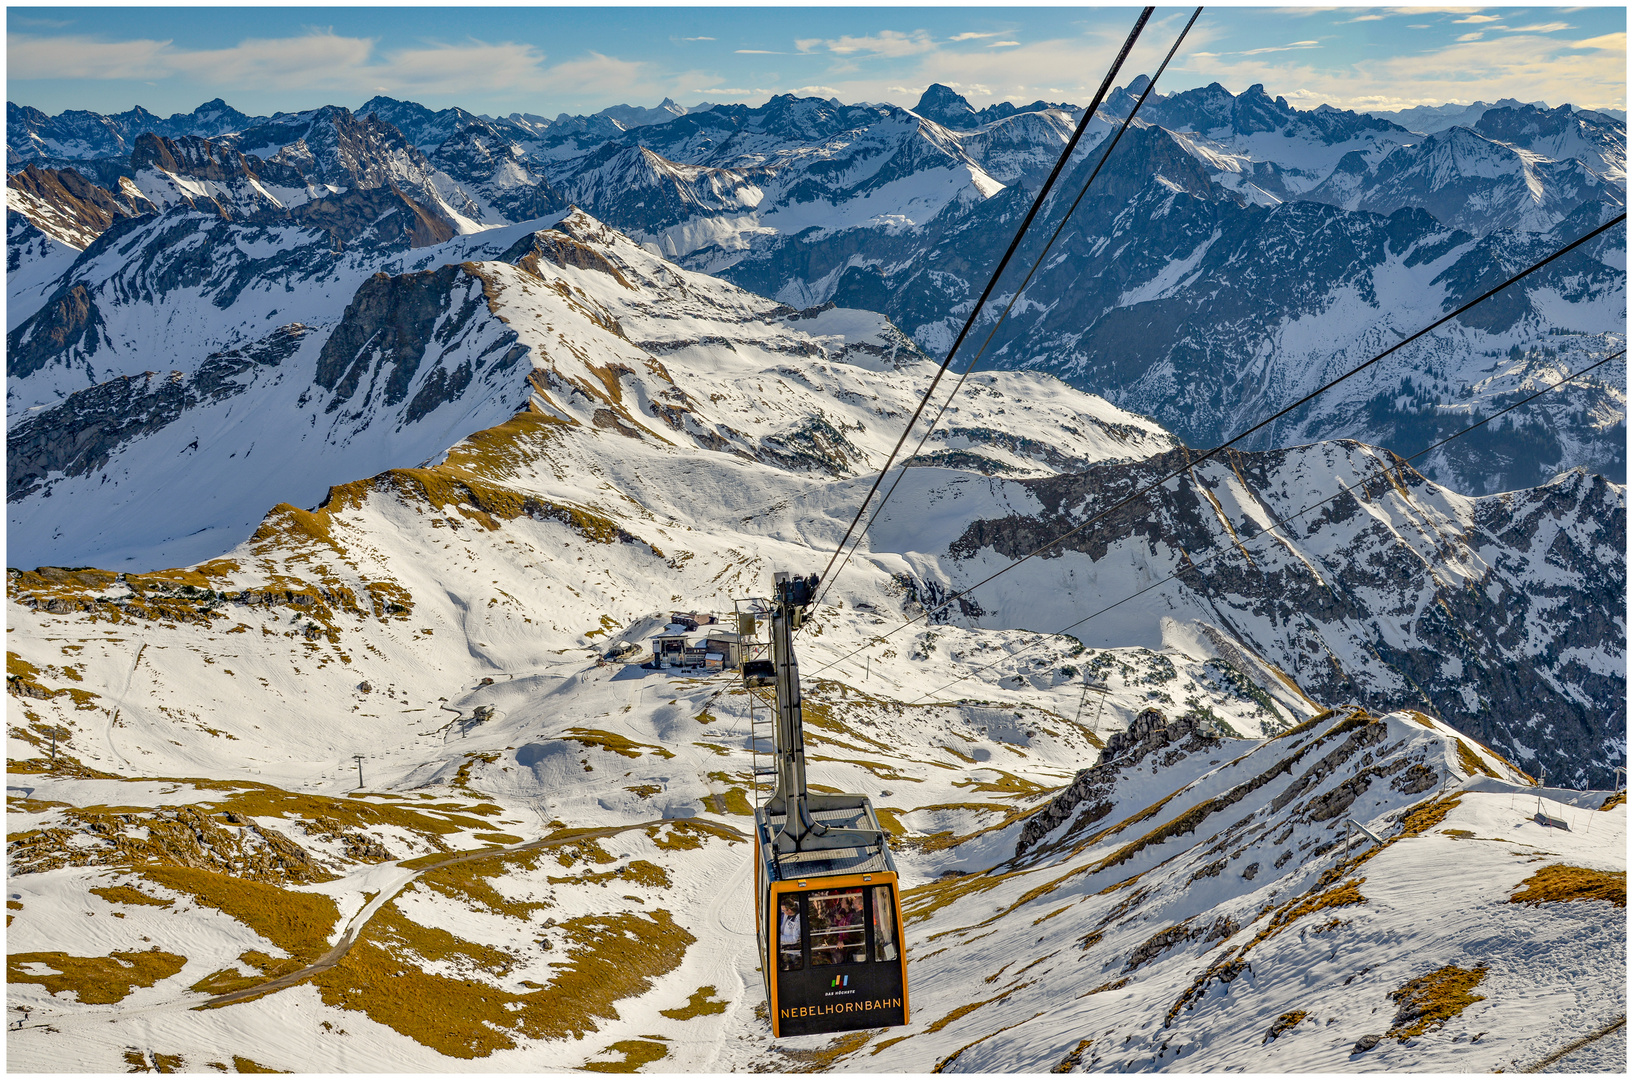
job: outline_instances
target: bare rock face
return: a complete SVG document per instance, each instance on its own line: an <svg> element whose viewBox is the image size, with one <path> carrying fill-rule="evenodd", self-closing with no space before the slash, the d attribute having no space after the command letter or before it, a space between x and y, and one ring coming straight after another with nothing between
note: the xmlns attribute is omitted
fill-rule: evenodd
<svg viewBox="0 0 1633 1080"><path fill-rule="evenodd" d="M1148 708L1141 711L1127 729L1110 735L1097 765L1078 773L1072 784L1063 790L1046 806L1028 819L1017 839L1016 856L1021 856L1062 825L1075 819L1074 828L1083 828L1104 818L1112 809L1111 794L1120 778L1129 767L1165 750L1179 756L1209 749L1219 741L1199 731L1195 720L1187 716L1169 722L1160 710Z"/></svg>
<svg viewBox="0 0 1633 1080"><path fill-rule="evenodd" d="M40 490L49 475L80 476L97 472L121 446L167 426L189 409L241 393L248 384L240 378L256 367L275 367L289 359L310 329L299 323L284 326L262 339L242 348L211 354L192 374L147 372L140 376L116 378L71 395L59 405L31 413L12 428L7 437L7 502L19 501Z"/></svg>
<svg viewBox="0 0 1633 1080"><path fill-rule="evenodd" d="M117 220L154 212L158 209L136 190L111 191L88 180L73 168L45 169L32 164L7 176L7 186L18 194L14 198L20 211L44 233L81 250Z"/></svg>
<svg viewBox="0 0 1633 1080"><path fill-rule="evenodd" d="M73 846L65 841L75 833L69 828L49 828L14 837L7 849L15 874L37 873L66 866L125 866L151 864L190 867L257 881L303 883L331 880L334 876L310 852L274 828L245 819L242 825L229 821L226 826L195 806L185 806L135 813L76 810L69 813L70 823L98 842Z"/></svg>
<svg viewBox="0 0 1633 1080"><path fill-rule="evenodd" d="M1115 551L1142 550L1177 569L1169 593L1175 602L1210 609L1209 623L1237 628L1242 643L1289 675L1316 702L1355 702L1377 713L1410 707L1439 717L1519 763L1533 761L1576 782L1606 787L1621 756L1627 682L1619 662L1626 591L1624 488L1577 469L1536 487L1473 499L1447 509L1436 486L1402 461L1377 458L1354 442L1340 441L1312 447L1237 453L1188 469L1195 452L1180 449L1133 463L1101 463L1077 473L1015 483L1045 508L1044 513L972 520L947 550L960 561L989 548L1007 558L1021 558L1173 471L1180 475L1053 546L1043 559L1074 551L1099 562ZM1381 502L1438 521L1436 546L1428 550L1370 514ZM1222 524L1215 500L1227 491L1274 521L1289 519L1272 551L1262 523ZM1313 469L1341 471L1357 479L1350 492L1322 501L1288 488ZM1249 560L1235 553L1239 542L1253 551Z"/></svg>
<svg viewBox="0 0 1633 1080"><path fill-rule="evenodd" d="M394 407L409 399L428 351L435 356L458 345L476 322L489 316L479 280L460 266L449 264L436 270L398 276L377 274L362 285L318 357L316 384L334 393L325 410L330 413L349 405L362 387L365 402L378 395L385 406ZM525 352L508 329L497 336L474 358L467 358L449 370L439 367L419 382L404 417L413 423L446 401L454 399L470 384L479 364L485 372L505 373L520 364Z"/></svg>

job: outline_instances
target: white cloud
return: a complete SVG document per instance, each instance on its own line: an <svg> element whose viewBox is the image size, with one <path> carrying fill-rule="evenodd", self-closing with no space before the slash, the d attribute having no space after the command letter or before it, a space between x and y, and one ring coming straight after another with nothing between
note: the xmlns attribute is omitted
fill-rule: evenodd
<svg viewBox="0 0 1633 1080"><path fill-rule="evenodd" d="M1538 35L1503 35L1493 39L1457 42L1432 50L1357 62L1340 69L1319 67L1287 57L1215 57L1199 63L1189 56L1175 61L1177 70L1220 82L1236 92L1256 82L1271 87L1305 86L1323 101L1339 108L1397 109L1416 105L1513 97L1525 101L1571 102L1586 108L1626 108L1626 34L1618 33L1577 42L1568 42Z"/></svg>
<svg viewBox="0 0 1633 1080"><path fill-rule="evenodd" d="M999 32L964 32L953 36L948 40L952 42L962 42L972 40L976 40L999 36Z"/></svg>
<svg viewBox="0 0 1633 1080"><path fill-rule="evenodd" d="M697 36L695 37L683 37L681 40L689 42L696 41L713 41L717 40L716 38L707 36Z"/></svg>
<svg viewBox="0 0 1633 1080"><path fill-rule="evenodd" d="M991 43L987 46L988 48L1009 47L1015 47L1020 45L1020 42L1016 41L1000 41Z"/></svg>
<svg viewBox="0 0 1633 1080"><path fill-rule="evenodd" d="M1300 41L1281 46L1263 47L1239 52L1229 55L1237 55L1248 56L1321 47L1318 41Z"/></svg>
<svg viewBox="0 0 1633 1080"><path fill-rule="evenodd" d="M1576 28L1563 22L1551 22L1518 27L1509 27L1505 26L1492 28L1511 33L1551 33Z"/></svg>
<svg viewBox="0 0 1633 1080"><path fill-rule="evenodd" d="M1503 16L1476 14L1472 14L1464 18L1453 21L1457 24L1479 24L1499 21Z"/></svg>
<svg viewBox="0 0 1633 1080"><path fill-rule="evenodd" d="M173 42L143 39L112 42L81 36L7 35L8 76L13 79L67 78L157 80L180 76L219 88L221 93L315 91L366 96L381 92L397 95L460 94L477 85L487 91L662 96L654 65L595 53L549 66L546 55L529 43L467 41L436 44L378 53L375 39L341 36L324 29L297 36L271 39L245 39L232 47L216 49L179 49Z"/></svg>
<svg viewBox="0 0 1633 1080"><path fill-rule="evenodd" d="M1388 16L1381 14L1365 14L1344 21L1339 25L1373 21L1380 21Z"/></svg>
<svg viewBox="0 0 1633 1080"><path fill-rule="evenodd" d="M734 51L735 54L744 55L785 55L784 53L770 50L754 49L739 49Z"/></svg>
<svg viewBox="0 0 1633 1080"><path fill-rule="evenodd" d="M620 75L628 78L628 68L599 55L547 69L543 66L546 57L529 44L491 44L474 41L461 44L438 45L395 52L374 70L383 81L392 83L409 93L457 93L471 85L473 79L480 79L485 88L528 91L574 85L585 78L609 89L621 85ZM341 68L323 76L323 81L343 90L355 84L356 74ZM267 57L268 67L252 76L258 81L270 81L278 77L275 55ZM230 85L233 77L226 71L213 76L211 80ZM606 71L609 66L621 69L617 75ZM365 55L352 62L362 65ZM223 58L222 63L232 63L233 59Z"/></svg>
<svg viewBox="0 0 1633 1080"><path fill-rule="evenodd" d="M1575 49L1589 49L1598 50L1625 55L1627 51L1627 36L1625 32L1620 32L1569 43L1569 47Z"/></svg>
<svg viewBox="0 0 1633 1080"><path fill-rule="evenodd" d="M171 73L163 58L170 49L171 41L141 39L118 42L101 41L81 36L38 37L24 34L9 34L7 38L7 73L9 79L157 79Z"/></svg>
<svg viewBox="0 0 1633 1080"><path fill-rule="evenodd" d="M1459 36L1456 40L1459 42L1465 42L1474 41L1482 39L1484 35L1483 31L1476 31Z"/></svg>
<svg viewBox="0 0 1633 1080"><path fill-rule="evenodd" d="M833 39L801 39L795 42L798 51L808 53L819 49L843 56L857 55L899 58L934 51L936 47L928 33L922 30L905 33L887 30L875 35L857 37L848 35Z"/></svg>

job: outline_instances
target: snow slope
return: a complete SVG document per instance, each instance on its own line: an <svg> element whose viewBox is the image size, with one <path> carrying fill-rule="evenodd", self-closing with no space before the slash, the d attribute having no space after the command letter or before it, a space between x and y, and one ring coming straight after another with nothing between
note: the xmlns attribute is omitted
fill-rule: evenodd
<svg viewBox="0 0 1633 1080"><path fill-rule="evenodd" d="M168 377L134 371L12 418L8 491L13 565L68 562L144 569L213 558L251 534L269 504L316 504L331 484L435 458L463 436L508 420L534 397L545 414L804 472L850 477L877 467L895 441L894 422L911 410L934 369L905 337L877 314L828 308L803 314L663 261L580 212L546 229L497 229L388 262L395 273L366 276L369 259L337 257L293 292L269 274L235 294L223 320L189 288L112 308L94 356L108 356L115 341L144 361L153 335L175 341L176 370ZM1015 437L970 458L1010 472L1038 474L1102 459L1139 457L1172 445L1160 428L1043 377L1004 373L980 377L960 418L966 424L1010 429ZM73 272L108 297L154 276L145 257L97 272L86 257ZM261 230L189 216L171 227L227 232L243 249ZM73 376L55 356L47 368L14 382L19 397ZM224 348L271 322L298 319L255 341ZM263 266L251 252L242 269L253 276Z"/></svg>

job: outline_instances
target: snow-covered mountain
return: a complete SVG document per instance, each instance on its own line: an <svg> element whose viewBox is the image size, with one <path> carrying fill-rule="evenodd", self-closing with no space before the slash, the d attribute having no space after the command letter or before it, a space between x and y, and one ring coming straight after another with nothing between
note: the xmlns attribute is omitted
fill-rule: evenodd
<svg viewBox="0 0 1633 1080"><path fill-rule="evenodd" d="M73 169L51 170L30 166L8 175L7 192L8 210L67 247L82 250L116 221L154 212L158 209L140 190L127 183L118 190L110 191L90 182Z"/></svg>
<svg viewBox="0 0 1633 1080"><path fill-rule="evenodd" d="M609 662L685 608L725 613L781 569L821 569L934 366L885 315L847 305L790 306L676 264L580 209L420 243L390 218L344 238L299 220L249 220L183 204L110 224L43 291L38 280L72 250L14 211L19 271L8 371L8 1009L8 1062L32 1069L887 1069L1260 1068L1525 1068L1567 1051L1616 1059L1604 1032L1625 1009L1625 802L1530 784L1513 764L1596 784L1626 749L1623 490L1583 473L1498 497L1466 499L1355 442L1247 454L1197 467L1145 507L973 593L950 617L899 625L1190 453L1159 425L1035 371L978 372L800 638L811 780L873 797L904 872L913 1019L905 1028L767 1045L754 958L746 820L756 773L747 702L731 680ZM344 117L330 116L278 147L219 139L190 168L279 159L316 183L342 176ZM953 132L909 116L866 151L955 155ZM1148 129L1176 181L1209 182L1197 160ZM1333 495L1339 499L1263 538L1264 524ZM1066 637L1061 624L1158 585ZM433 160L403 139L391 168ZM1540 803L1574 831L1546 830L1530 816ZM1458 236L1431 221L1420 234L1460 251ZM981 206L1025 210L1010 187ZM1537 972L1539 941L1566 961Z"/></svg>
<svg viewBox="0 0 1633 1080"><path fill-rule="evenodd" d="M1300 197L1321 182L1349 154L1372 160L1414 140L1410 132L1376 118L1326 107L1306 111L1293 108L1283 97L1271 98L1260 83L1235 96L1218 83L1150 100L1139 118L1170 131L1228 187L1257 202L1269 203Z"/></svg>
<svg viewBox="0 0 1633 1080"><path fill-rule="evenodd" d="M49 162L117 158L130 155L137 138L146 132L173 138L192 136L210 138L252 127L268 118L247 116L218 98L200 106L191 113L177 113L165 120L138 106L126 112L107 116L84 110L68 110L52 118L34 108L7 102L7 141L8 173L28 162Z"/></svg>
<svg viewBox="0 0 1633 1080"><path fill-rule="evenodd" d="M993 583L970 591L971 586L1160 477L1183 468L1194 452L1180 449L1136 463L1092 467L1068 476L977 481L918 473L871 530L881 566L901 567L915 597L964 596L938 616L964 625L1034 629L1070 627L1085 644L1160 647L1176 634L1200 633L1266 659L1318 702L1357 701L1382 712L1410 706L1428 711L1533 769L1540 762L1553 777L1604 783L1625 754L1625 582L1616 567L1625 549L1625 490L1584 472L1570 472L1539 488L1474 499L1458 497L1371 446L1330 442L1207 462ZM1118 606L1075 626L1115 600ZM939 507L931 522L918 507Z"/></svg>
<svg viewBox="0 0 1633 1080"><path fill-rule="evenodd" d="M1395 123L1419 134L1432 134L1455 126L1475 127L1487 111L1508 109L1519 110L1532 110L1593 118L1600 117L1626 125L1626 112L1619 110L1594 110L1582 109L1566 104L1551 111L1545 101L1525 103L1513 98L1503 98L1494 103L1477 101L1469 105L1418 106L1396 111L1369 110L1369 115Z"/></svg>
<svg viewBox="0 0 1633 1080"><path fill-rule="evenodd" d="M1598 225L1610 208L1591 201L1546 235L1500 232L1482 237L1447 228L1423 210L1401 209L1387 217L1304 201L1265 207L1225 199L1202 165L1161 128L1131 131L1118 152L1124 167L1098 180L983 359L983 365L1043 369L1159 420L1195 446L1214 446ZM1316 438L1355 437L1413 455L1443 435L1514 400L1523 386L1540 386L1619 347L1625 324L1625 234L1619 230L1568 256L1444 330L1391 358L1281 425L1256 446L1287 445ZM804 304L822 299L884 311L936 355L947 349L996 260L990 237L1012 234L1026 206L1015 193L988 200L959 220L937 219L925 236L879 236L859 251L854 237L800 238L739 262L723 274L759 291ZM1428 475L1474 494L1533 484L1577 463L1623 478L1625 385L1618 371L1588 386L1569 407L1554 402L1527 419L1533 433L1503 461L1431 461ZM1029 267L1066 210L1064 195L1040 214L1037 236L1022 245L1016 261ZM1092 157L1068 169L1061 186L1074 193L1092 167ZM817 281L813 289L789 281L800 273Z"/></svg>
<svg viewBox="0 0 1633 1080"><path fill-rule="evenodd" d="M1332 109L1299 110L1257 85L1237 95L1217 84L1152 98L1061 240L1063 245L996 340L987 364L1039 367L1159 420L1194 444L1214 442L1396 335L1418 327L1546 247L1571 240L1625 204L1625 122L1606 114L1501 101L1426 135L1378 117ZM80 170L113 200L152 199L162 204L260 206L259 184L297 218L325 227L336 241L436 243L455 233L549 216L572 202L660 253L801 309L829 302L883 312L933 355L944 351L1080 112L1064 104L996 105L977 112L953 89L932 85L913 110L782 95L762 105L609 110L587 117L489 117L375 97L354 116L341 109L246 119L240 132L215 131L230 115L215 104L161 126L160 139L211 138L211 148L138 153L133 116L104 118L126 156L82 138ZM1625 242L1620 233L1482 310L1495 311L1381 366L1347 394L1262 445L1345 435L1414 454L1451 420L1495 408L1622 340ZM1533 413L1529 433L1499 467L1438 456L1424 465L1430 477L1474 493L1531 485L1578 464L1623 480L1624 384L1613 374ZM1035 232L1052 233L1112 127L1147 84L1143 76L1112 94ZM12 202L50 236L58 208L26 209ZM214 158L226 164L230 184L185 162ZM47 118L30 116L17 130L44 131ZM228 151L256 158L247 174ZM320 199L313 184L347 189ZM76 131L92 120L64 114Z"/></svg>
<svg viewBox="0 0 1633 1080"><path fill-rule="evenodd" d="M49 321L32 320L15 334L14 384L19 400L44 401L95 365L97 384L15 415L8 436L8 496L14 562L156 566L204 559L250 535L269 504L315 504L330 484L435 457L465 434L503 422L540 394L550 414L688 445L828 476L853 476L879 466L893 444L895 419L910 412L934 368L907 338L876 314L830 309L802 313L665 262L577 211L558 221L494 230L400 257L386 275L359 254L335 255L309 239L304 288L293 290L287 263L270 272L248 259L235 276L268 278L265 299L237 292L226 306L238 322L186 323L171 316L197 302L197 285L160 290L171 278L170 262L202 232L239 251L265 239L265 230L192 215L126 238L127 262L105 280L84 285L90 328L79 346L31 371L22 365ZM1025 473L1150 454L1173 444L1157 426L1097 403L1104 416L1084 415L1081 396L1033 376L994 375L980 386L1043 426L983 454L992 467ZM679 382L665 372L678 350L703 348L712 376L697 372ZM167 374L141 369L161 324L174 366ZM145 291L150 302L116 307L130 323L101 317L103 297ZM196 490L185 507L163 507L166 492ZM938 443L960 448L969 437L959 428ZM965 423L980 426L999 405L968 414ZM744 395L751 379L771 380L772 390Z"/></svg>
<svg viewBox="0 0 1633 1080"><path fill-rule="evenodd" d="M1623 194L1624 167L1618 158L1612 166L1596 154L1599 175L1574 157L1562 155L1558 161L1513 144L1496 141L1464 127L1455 127L1412 146L1393 149L1373 165L1358 151L1346 156L1321 184L1307 193L1309 199L1387 215L1400 208L1423 208L1444 224L1477 234L1502 229L1545 233L1587 201L1615 204ZM1566 135L1546 136L1517 122L1510 125L1492 124L1492 130L1531 138L1526 141L1564 143Z"/></svg>
<svg viewBox="0 0 1633 1080"><path fill-rule="evenodd" d="M75 264L84 283L13 332L15 400L40 403L15 415L8 436L8 514L15 562L142 568L207 560L245 539L271 504L314 505L333 484L434 460L463 434L500 425L524 407L557 421L769 469L774 479L841 505L881 462L934 369L904 335L875 314L838 308L797 311L664 261L578 210L556 221L491 231L383 259L308 243L306 288L243 286L242 278L267 272L249 260L227 281L233 324L181 320L199 289L172 269L203 229L240 252L267 234L259 227L173 212L121 234L122 268L107 254ZM1517 759L1597 780L1618 754L1621 580L1603 565L1621 546L1618 487L1580 473L1532 491L1467 501L1407 470L1390 479L1370 448L1332 443L1205 466L1170 504L1089 533L1081 553L1039 561L959 604L964 626L1054 630L1116 589L1180 574L1085 640L1159 647L1171 619L1209 624L1237 649L1291 673L1317 701L1356 700L1375 708L1426 707ZM987 373L970 386L868 538L868 571L918 604L960 589L1090 513L1099 497L1171 469L1186 455L1160 427L1038 375ZM1187 561L1232 550L1242 537L1342 489L1403 502L1372 515L1341 506L1322 511L1318 543L1284 542L1239 568L1186 577ZM1518 679L1531 686L1529 715L1496 721L1483 703L1513 697ZM64 356L49 352L71 300L90 312ZM146 371L138 343L160 336L177 362L168 374ZM1534 612L1500 598L1533 594L1544 576L1553 590ZM849 514L800 506L793 519L835 525ZM118 321L102 316L103 297L145 294L149 303L114 306ZM50 400L94 368L96 384ZM1437 621L1442 609L1464 612L1449 628ZM1563 533L1522 524L1541 515Z"/></svg>

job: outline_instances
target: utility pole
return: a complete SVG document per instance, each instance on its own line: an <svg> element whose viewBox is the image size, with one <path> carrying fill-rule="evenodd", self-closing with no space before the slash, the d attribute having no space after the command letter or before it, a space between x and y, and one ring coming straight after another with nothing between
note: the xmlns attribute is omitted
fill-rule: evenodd
<svg viewBox="0 0 1633 1080"><path fill-rule="evenodd" d="M357 790L362 790L363 786L363 777L362 762L364 758L364 754L354 754L353 756L357 764L358 776L358 786Z"/></svg>

